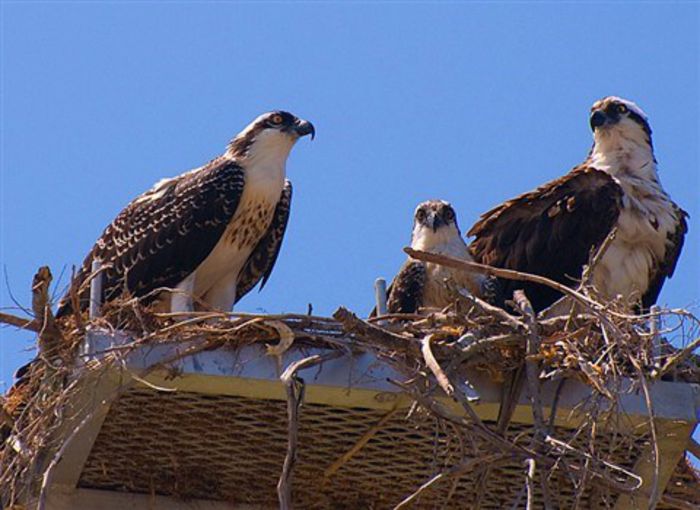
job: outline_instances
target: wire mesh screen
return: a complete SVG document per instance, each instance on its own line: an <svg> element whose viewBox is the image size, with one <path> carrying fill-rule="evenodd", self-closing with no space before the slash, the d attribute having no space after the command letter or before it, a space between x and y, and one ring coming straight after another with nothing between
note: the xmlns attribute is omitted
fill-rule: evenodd
<svg viewBox="0 0 700 510"><path fill-rule="evenodd" d="M282 468L287 442L286 402L181 392L167 393L138 388L130 391L113 404L82 473L80 487L166 495L185 499L194 498L277 506L276 484ZM477 458L484 453L475 439L462 437L434 419L420 413L407 420L405 411L394 414L366 444L325 481L323 473L385 415L386 411L305 403L301 409L298 458L294 473L294 499L298 508L367 509L392 508L434 475L469 458ZM410 504L408 508L472 508L478 496L481 509L508 509L523 490L525 469L517 460L491 465L488 478L480 469L436 483ZM622 466L632 468L648 440L644 437L618 436L597 439L597 452L607 452ZM563 473L552 473L550 482L559 508L572 508L576 497L576 482ZM605 508L614 504L614 497L605 491L588 489L579 496L583 508ZM512 423L511 433L527 437L530 428ZM561 430L560 437L572 436L572 431Z"/></svg>

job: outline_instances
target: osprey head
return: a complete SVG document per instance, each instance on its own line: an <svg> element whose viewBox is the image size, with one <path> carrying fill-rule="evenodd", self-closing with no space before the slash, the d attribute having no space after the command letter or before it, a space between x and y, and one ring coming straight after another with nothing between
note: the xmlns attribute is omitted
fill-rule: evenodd
<svg viewBox="0 0 700 510"><path fill-rule="evenodd" d="M299 138L308 135L313 139L315 135L315 129L312 123L297 117L286 111L277 110L260 115L230 142L228 149L232 156L245 157L261 151L257 149L262 149L267 152L271 151L288 153L291 148Z"/></svg>
<svg viewBox="0 0 700 510"><path fill-rule="evenodd" d="M455 238L461 240L455 212L450 203L442 200L429 200L418 205L414 214L414 223L412 237L412 246L419 242L427 247L448 242Z"/></svg>
<svg viewBox="0 0 700 510"><path fill-rule="evenodd" d="M647 116L642 109L633 102L616 96L609 96L595 102L591 108L590 125L595 138L618 135L628 139L641 138L651 143L651 130Z"/></svg>

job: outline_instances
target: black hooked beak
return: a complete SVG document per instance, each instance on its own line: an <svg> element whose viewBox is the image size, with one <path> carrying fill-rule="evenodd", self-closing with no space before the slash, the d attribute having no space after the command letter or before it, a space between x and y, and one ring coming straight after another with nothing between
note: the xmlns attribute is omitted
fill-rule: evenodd
<svg viewBox="0 0 700 510"><path fill-rule="evenodd" d="M590 124L592 131L602 126L606 123L608 119L606 113L602 110L595 110L591 115L590 120Z"/></svg>
<svg viewBox="0 0 700 510"><path fill-rule="evenodd" d="M315 129L312 123L305 120L298 119L294 126L294 130L300 138L310 134L313 141L315 134Z"/></svg>
<svg viewBox="0 0 700 510"><path fill-rule="evenodd" d="M426 222L429 228L431 228L435 233L444 223L442 217L435 212L430 212L427 217Z"/></svg>

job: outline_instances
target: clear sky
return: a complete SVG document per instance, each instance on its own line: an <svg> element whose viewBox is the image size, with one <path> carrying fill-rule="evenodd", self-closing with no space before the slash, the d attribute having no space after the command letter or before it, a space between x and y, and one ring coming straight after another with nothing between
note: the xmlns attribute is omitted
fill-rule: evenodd
<svg viewBox="0 0 700 510"><path fill-rule="evenodd" d="M391 278L403 261L416 203L434 197L453 202L463 231L493 205L562 174L585 158L591 142L587 111L596 98L616 94L636 101L649 114L662 182L673 198L690 213L690 231L675 277L667 282L659 302L699 310L700 286L699 91L700 10L697 3L346 3L84 2L13 2L1 1L2 64L0 262L7 278L1 281L0 308L13 310L10 291L22 305L30 305L30 281L39 265L49 265L56 276L79 264L99 234L124 205L159 179L196 167L222 152L228 140L261 112L282 107L316 124L316 141L300 140L286 168L296 188L291 219L278 263L265 291L248 295L238 308L245 311L304 312L311 302L316 313L329 314L340 304L362 313L372 307L372 284L377 275ZM12 371L32 355L33 335L0 327L0 388L10 385ZM56 291L60 295L68 282L65 274Z"/></svg>

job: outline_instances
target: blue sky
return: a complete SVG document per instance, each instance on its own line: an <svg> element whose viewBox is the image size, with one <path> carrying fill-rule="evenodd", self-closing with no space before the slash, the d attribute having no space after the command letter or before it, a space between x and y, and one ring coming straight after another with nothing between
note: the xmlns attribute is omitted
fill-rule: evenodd
<svg viewBox="0 0 700 510"><path fill-rule="evenodd" d="M405 257L401 249L409 242L413 209L422 199L443 198L453 202L464 231L488 208L565 172L584 159L591 143L587 112L594 100L609 94L635 99L650 117L663 186L691 214L690 231L675 277L666 284L660 303L697 309L700 302L700 177L698 156L700 107L699 55L700 9L695 3L424 3L166 3L4 2L2 8L2 78L0 216L0 263L7 277L0 290L0 308L13 308L9 288L20 303L28 306L31 277L40 265L49 265L56 276L80 262L98 235L124 205L161 178L198 166L222 151L229 139L261 112L282 107L315 123L316 141L302 140L292 152L287 171L295 186L293 210L281 256L266 289L242 300L240 311L301 312L312 302L316 313L328 314L341 304L363 313L372 306L372 282L379 275L391 278ZM14 369L31 356L32 335L3 327L0 331L0 385L8 386Z"/></svg>

